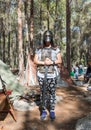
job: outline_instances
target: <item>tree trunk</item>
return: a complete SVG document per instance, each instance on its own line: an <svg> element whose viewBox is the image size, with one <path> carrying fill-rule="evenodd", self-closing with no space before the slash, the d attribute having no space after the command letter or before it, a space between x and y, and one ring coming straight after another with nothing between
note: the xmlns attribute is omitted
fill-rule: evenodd
<svg viewBox="0 0 91 130"><path fill-rule="evenodd" d="M27 58L27 62L25 75L26 79L25 77L26 82L25 85L28 86L33 86L38 84L36 74L36 67L34 63L31 58L29 51L27 51L28 53Z"/></svg>
<svg viewBox="0 0 91 130"><path fill-rule="evenodd" d="M31 2L30 7L31 5L30 10L30 52L32 56L33 54L33 28L34 24L33 19L34 15L33 17L34 14L33 13L34 9L33 11L34 5L34 0L31 0Z"/></svg>
<svg viewBox="0 0 91 130"><path fill-rule="evenodd" d="M58 4L58 0L56 0L55 11L55 15L54 28L54 37L56 43L57 41L57 21L58 23L57 18L57 10Z"/></svg>
<svg viewBox="0 0 91 130"><path fill-rule="evenodd" d="M71 0L66 0L66 45L67 43L66 48L66 52L67 64L67 68L70 73L70 44L71 40L70 33L70 19L71 15L70 10L70 2L69 1Z"/></svg>
<svg viewBox="0 0 91 130"><path fill-rule="evenodd" d="M0 36L0 59L2 59L2 45L1 38L1 34Z"/></svg>
<svg viewBox="0 0 91 130"><path fill-rule="evenodd" d="M18 38L18 33L16 29L16 67L18 68L19 61L18 57L19 51Z"/></svg>
<svg viewBox="0 0 91 130"><path fill-rule="evenodd" d="M9 30L8 37L8 63L10 66L10 32Z"/></svg>
<svg viewBox="0 0 91 130"><path fill-rule="evenodd" d="M18 36L19 50L19 80L21 84L23 84L24 78L24 63L23 50L23 46L22 33L22 11L21 13L22 0L19 0L18 5Z"/></svg>
<svg viewBox="0 0 91 130"><path fill-rule="evenodd" d="M3 61L5 64L5 31L3 29Z"/></svg>
<svg viewBox="0 0 91 130"><path fill-rule="evenodd" d="M49 0L47 0L47 27L49 31Z"/></svg>
<svg viewBox="0 0 91 130"><path fill-rule="evenodd" d="M43 43L43 32L42 19L42 5L40 1L40 32L41 30L40 35L40 44L42 47Z"/></svg>
<svg viewBox="0 0 91 130"><path fill-rule="evenodd" d="M25 78L26 82L26 86L35 85L37 84L36 69L36 67L33 61L33 54L34 56L33 51L33 10L34 6L33 8L34 4L34 2L35 1L31 0L30 7L31 5L30 14L30 38L29 36L30 40L30 48L27 48L27 59L26 70L25 74L26 80Z"/></svg>

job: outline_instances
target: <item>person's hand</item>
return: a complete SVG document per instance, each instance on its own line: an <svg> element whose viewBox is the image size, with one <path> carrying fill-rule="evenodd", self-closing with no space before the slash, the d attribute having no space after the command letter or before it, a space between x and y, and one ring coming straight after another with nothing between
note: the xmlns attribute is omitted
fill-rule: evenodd
<svg viewBox="0 0 91 130"><path fill-rule="evenodd" d="M45 64L45 65L49 65L53 64L53 61L51 59L47 58L46 57Z"/></svg>

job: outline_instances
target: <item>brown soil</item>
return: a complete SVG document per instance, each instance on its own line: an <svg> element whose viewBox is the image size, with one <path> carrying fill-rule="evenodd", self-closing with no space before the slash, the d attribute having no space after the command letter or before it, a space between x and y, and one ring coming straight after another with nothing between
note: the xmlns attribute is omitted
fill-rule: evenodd
<svg viewBox="0 0 91 130"><path fill-rule="evenodd" d="M0 130L75 130L75 127L77 120L81 118L90 113L91 109L91 103L85 100L86 96L90 95L89 94L89 93L85 91L80 87L70 87L64 88L66 87L60 87L62 88L58 88L56 92L57 92L57 95L61 95L63 98L63 100L56 104L56 108L55 110L56 114L56 118L55 121L51 121L49 117L48 115L48 117L45 121L41 121L40 118L40 113L39 108L37 105L32 111L28 111L24 112L18 111L15 110L15 114L17 119L17 122L15 122L11 115L8 113L3 120L0 121ZM3 113L1 113L0 112L1 116L3 116Z"/></svg>

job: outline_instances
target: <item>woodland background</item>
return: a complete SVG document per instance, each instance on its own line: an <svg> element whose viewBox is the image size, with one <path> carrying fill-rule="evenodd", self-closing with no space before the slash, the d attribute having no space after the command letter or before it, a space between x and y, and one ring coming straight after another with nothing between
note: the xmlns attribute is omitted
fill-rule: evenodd
<svg viewBox="0 0 91 130"><path fill-rule="evenodd" d="M29 85L30 83L30 78L32 82L32 84L36 82L36 67L33 62L34 53L36 48L42 45L43 33L45 30L49 29L53 32L54 38L54 42L60 47L62 55L63 62L63 66L65 66L68 70L69 73L72 65L77 63L82 64L85 66L87 65L87 61L91 59L91 5L91 0L4 0L0 0L0 60L7 64L10 69L13 70L18 71L19 79L22 84L23 84L24 79L26 80L26 84Z"/></svg>

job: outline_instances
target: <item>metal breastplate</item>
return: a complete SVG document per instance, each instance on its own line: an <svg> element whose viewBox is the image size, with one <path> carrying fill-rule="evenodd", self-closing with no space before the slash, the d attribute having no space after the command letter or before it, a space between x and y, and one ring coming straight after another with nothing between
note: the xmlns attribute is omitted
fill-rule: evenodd
<svg viewBox="0 0 91 130"><path fill-rule="evenodd" d="M51 59L52 61L52 49L45 49L41 50L41 61L43 61L47 58Z"/></svg>
<svg viewBox="0 0 91 130"><path fill-rule="evenodd" d="M45 48L43 49L42 49L40 53L39 60L44 61L45 61L46 58L48 58L52 60L53 60L53 58L55 57L56 53L52 51L54 50L51 48ZM55 70L54 67L54 65L49 65L48 68L48 73L52 73L53 74ZM45 73L45 66L41 65L39 66L38 67L38 71L41 73ZM55 53L54 57L53 57L53 53Z"/></svg>

